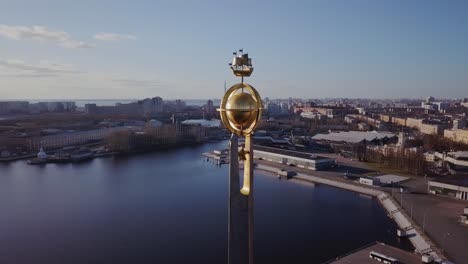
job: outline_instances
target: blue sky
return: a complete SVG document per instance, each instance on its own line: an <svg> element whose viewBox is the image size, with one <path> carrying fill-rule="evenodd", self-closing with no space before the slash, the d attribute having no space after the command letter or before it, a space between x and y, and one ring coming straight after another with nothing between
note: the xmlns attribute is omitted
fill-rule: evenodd
<svg viewBox="0 0 468 264"><path fill-rule="evenodd" d="M468 97L468 1L344 1L155 1L65 1L6 1L0 0L0 99L25 98L49 99L124 98L138 98L158 96L165 98L218 98L222 96L224 79L230 86L238 81L230 72L228 66L233 51L242 48L252 56L255 70L249 81L264 96L272 98L290 97L313 98L336 97L365 98L421 98L431 95L445 98Z"/></svg>

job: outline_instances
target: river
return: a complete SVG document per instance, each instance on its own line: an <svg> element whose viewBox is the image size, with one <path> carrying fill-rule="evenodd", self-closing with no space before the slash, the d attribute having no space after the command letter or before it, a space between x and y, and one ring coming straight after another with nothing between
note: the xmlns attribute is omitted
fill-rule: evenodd
<svg viewBox="0 0 468 264"><path fill-rule="evenodd" d="M31 166L22 161L0 165L0 263L227 263L227 166L218 167L202 159L201 153L213 149L226 147L226 141L165 151L148 153L130 156L99 158L88 162L73 164L49 164L42 166ZM322 185L316 186L296 181L279 180L267 172L255 171L255 229L256 263L320 263L377 240L407 249L412 248L407 241L400 241L396 236L396 226L374 199L354 193Z"/></svg>

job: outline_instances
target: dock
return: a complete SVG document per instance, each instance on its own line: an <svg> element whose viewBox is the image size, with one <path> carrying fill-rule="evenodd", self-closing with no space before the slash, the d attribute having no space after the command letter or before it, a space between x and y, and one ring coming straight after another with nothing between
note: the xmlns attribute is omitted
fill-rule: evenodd
<svg viewBox="0 0 468 264"><path fill-rule="evenodd" d="M202 156L208 160L206 161L212 161L218 165L227 164L229 164L229 152L226 148L226 150L214 150L210 152L208 152L202 153Z"/></svg>

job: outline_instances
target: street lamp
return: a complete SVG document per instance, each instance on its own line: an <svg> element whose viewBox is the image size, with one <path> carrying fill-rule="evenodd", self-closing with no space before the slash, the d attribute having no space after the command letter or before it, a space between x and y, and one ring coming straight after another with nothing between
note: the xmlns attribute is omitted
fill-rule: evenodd
<svg viewBox="0 0 468 264"><path fill-rule="evenodd" d="M413 220L413 212L414 202L412 202L411 205L411 220Z"/></svg>
<svg viewBox="0 0 468 264"><path fill-rule="evenodd" d="M400 191L400 205L402 209L404 209L403 206L403 192Z"/></svg>
<svg viewBox="0 0 468 264"><path fill-rule="evenodd" d="M425 231L425 225L426 219L427 211L425 211L423 217L423 225L422 223L423 234Z"/></svg>

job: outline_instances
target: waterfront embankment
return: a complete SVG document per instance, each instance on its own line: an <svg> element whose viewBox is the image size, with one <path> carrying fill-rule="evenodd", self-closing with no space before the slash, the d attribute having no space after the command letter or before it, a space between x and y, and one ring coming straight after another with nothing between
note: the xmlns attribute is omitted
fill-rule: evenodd
<svg viewBox="0 0 468 264"><path fill-rule="evenodd" d="M438 259L445 258L441 252L430 239L423 234L417 224L413 223L396 201L384 191L374 187L366 186L352 182L347 182L329 177L313 175L319 173L312 171L305 173L303 169L292 167L290 167L286 170L294 171L296 175L291 179L311 182L315 184L322 184L359 193L375 197L387 212L389 216L395 221L401 231L406 233L406 235L411 242L417 252L422 255L430 256L434 259ZM260 161L257 161L255 169L262 170L278 174L278 172L286 169L280 164L268 163Z"/></svg>

